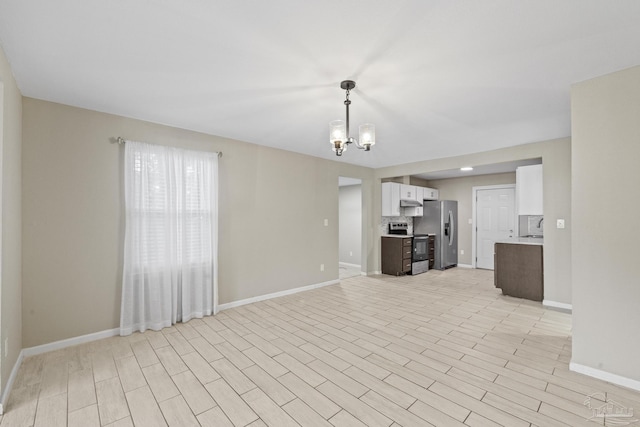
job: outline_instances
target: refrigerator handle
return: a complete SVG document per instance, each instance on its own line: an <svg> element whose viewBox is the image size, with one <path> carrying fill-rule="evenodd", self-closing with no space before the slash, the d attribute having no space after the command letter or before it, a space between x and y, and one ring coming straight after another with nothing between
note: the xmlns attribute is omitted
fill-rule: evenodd
<svg viewBox="0 0 640 427"><path fill-rule="evenodd" d="M453 214L451 210L449 210L449 224L450 229L449 238L449 246L452 246L454 240L455 228L453 219Z"/></svg>

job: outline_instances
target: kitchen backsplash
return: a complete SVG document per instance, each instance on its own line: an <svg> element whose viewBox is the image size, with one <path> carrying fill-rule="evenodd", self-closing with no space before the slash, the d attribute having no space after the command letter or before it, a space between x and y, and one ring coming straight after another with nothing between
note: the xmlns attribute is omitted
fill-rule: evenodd
<svg viewBox="0 0 640 427"><path fill-rule="evenodd" d="M391 222L406 222L408 225L408 234L413 234L413 217L400 216L398 217L383 217L380 226L380 231L381 235L388 235L388 224Z"/></svg>

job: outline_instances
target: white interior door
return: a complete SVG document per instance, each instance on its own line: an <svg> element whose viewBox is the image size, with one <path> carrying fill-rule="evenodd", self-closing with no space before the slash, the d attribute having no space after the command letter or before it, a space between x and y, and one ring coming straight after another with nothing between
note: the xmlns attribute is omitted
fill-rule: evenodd
<svg viewBox="0 0 640 427"><path fill-rule="evenodd" d="M496 241L515 236L515 188L501 188L477 190L476 209L476 268L494 270L494 245Z"/></svg>

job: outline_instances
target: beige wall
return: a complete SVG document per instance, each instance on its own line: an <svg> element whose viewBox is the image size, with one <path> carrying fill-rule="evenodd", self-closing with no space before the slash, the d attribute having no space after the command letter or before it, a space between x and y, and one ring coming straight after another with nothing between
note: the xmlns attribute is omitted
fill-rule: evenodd
<svg viewBox="0 0 640 427"><path fill-rule="evenodd" d="M32 99L24 98L23 235L23 334L24 348L119 327L122 259L122 147L109 143L110 138L122 136L128 139L224 153L220 163L219 292L220 304L338 279L338 179L340 175L363 179L363 208L372 209L373 170L227 139ZM366 211L363 216L365 241L372 240L377 226ZM373 263L374 255L367 252L363 263ZM325 272L320 272L320 264L325 264Z"/></svg>
<svg viewBox="0 0 640 427"><path fill-rule="evenodd" d="M383 178L402 176L454 169L470 165L476 166L525 159L542 158L543 164L544 214L546 224L555 224L557 218L565 219L567 227L562 230L547 226L545 230L544 264L545 300L572 304L571 285L571 138L560 139L515 146L498 150L453 157L418 162L378 169L375 172L376 180L374 200L375 213L379 218L381 211L381 196L380 183ZM376 263L369 271L379 270L380 239L373 240L374 250L377 254Z"/></svg>
<svg viewBox="0 0 640 427"><path fill-rule="evenodd" d="M572 362L581 365L640 381L640 364L637 359L640 352L640 275L637 268L640 231L638 216L640 209L640 169L637 164L640 156L640 66L576 84L572 88L572 125L573 143L572 152L574 228L572 240L573 262L573 347Z"/></svg>
<svg viewBox="0 0 640 427"><path fill-rule="evenodd" d="M22 134L22 96L13 77L11 69L1 48L0 49L0 97L2 101L0 118L1 180L1 232L0 303L0 339L1 347L0 368L1 372L0 389L4 389L10 374L22 348L21 294L22 290L22 238L21 234L22 208L21 152ZM5 347L8 343L8 356L5 358Z"/></svg>
<svg viewBox="0 0 640 427"><path fill-rule="evenodd" d="M458 201L458 264L472 265L472 257L473 249L472 245L473 237L473 226L468 221L473 218L473 187L503 184L515 184L515 173L504 173L446 179L428 181L428 187L438 189L440 199L445 200L454 200ZM460 250L464 250L464 254L460 254Z"/></svg>

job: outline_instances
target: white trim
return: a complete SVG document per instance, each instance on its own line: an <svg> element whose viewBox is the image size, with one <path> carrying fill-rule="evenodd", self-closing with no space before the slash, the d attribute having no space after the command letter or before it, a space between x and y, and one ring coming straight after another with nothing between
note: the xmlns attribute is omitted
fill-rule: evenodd
<svg viewBox="0 0 640 427"><path fill-rule="evenodd" d="M563 303L550 300L543 300L542 302L543 306L568 310L572 311L572 304Z"/></svg>
<svg viewBox="0 0 640 427"><path fill-rule="evenodd" d="M640 391L640 381L628 378L622 376L597 369L576 363L570 361L569 370L579 373L595 378L635 390Z"/></svg>
<svg viewBox="0 0 640 427"><path fill-rule="evenodd" d="M258 296L223 304L217 305L220 311L224 310L270 299L293 294L326 286L337 284L339 283L339 280L334 280L330 281L324 282L319 283L296 288L264 295Z"/></svg>
<svg viewBox="0 0 640 427"><path fill-rule="evenodd" d="M110 337L117 336L120 334L120 328L114 328L116 329L107 330L62 340L33 347L23 349L22 351L25 357L32 356L77 345Z"/></svg>
<svg viewBox="0 0 640 427"><path fill-rule="evenodd" d="M518 230L518 216L516 199L517 201L517 189L516 184L497 184L499 185L477 186L472 187L472 265L471 263L472 268L476 268L476 252L477 224L476 220L477 210L477 192L480 190L487 190L505 188L514 188L514 231L516 235L519 235Z"/></svg>
<svg viewBox="0 0 640 427"><path fill-rule="evenodd" d="M457 267L463 268L467 268L471 269L472 268L476 268L472 265L468 264L457 264Z"/></svg>
<svg viewBox="0 0 640 427"><path fill-rule="evenodd" d="M0 415L4 414L4 407L6 407L8 399L18 372L21 366L22 362L24 358L24 351L21 351L13 367L10 375L6 385L3 391L2 396L0 400Z"/></svg>
<svg viewBox="0 0 640 427"><path fill-rule="evenodd" d="M339 266L349 267L356 268L361 268L361 265L354 264L342 262L339 262Z"/></svg>

